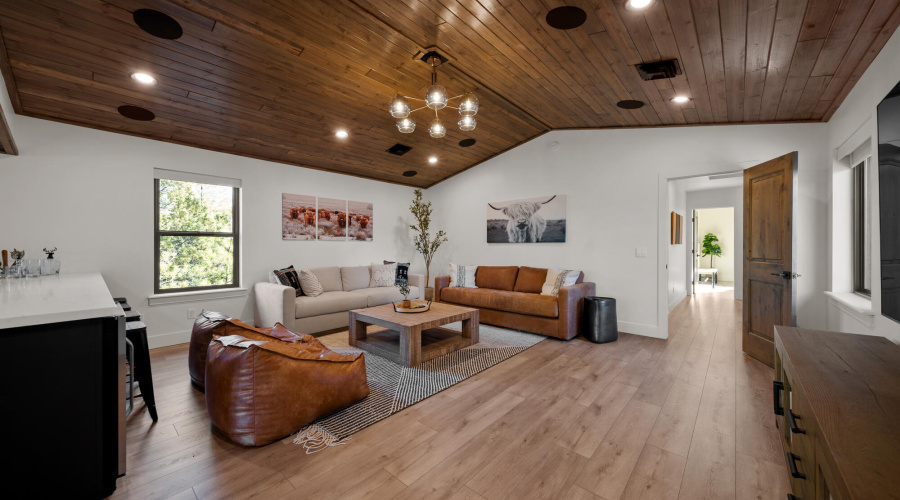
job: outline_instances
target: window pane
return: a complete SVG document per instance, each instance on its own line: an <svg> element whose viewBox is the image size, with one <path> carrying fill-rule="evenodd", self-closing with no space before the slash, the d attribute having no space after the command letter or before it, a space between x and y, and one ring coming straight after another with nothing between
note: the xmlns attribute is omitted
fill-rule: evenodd
<svg viewBox="0 0 900 500"><path fill-rule="evenodd" d="M159 289L166 289L225 285L233 284L233 261L234 239L229 237L165 236L160 236Z"/></svg>
<svg viewBox="0 0 900 500"><path fill-rule="evenodd" d="M232 232L233 187L159 179L159 229L165 231Z"/></svg>

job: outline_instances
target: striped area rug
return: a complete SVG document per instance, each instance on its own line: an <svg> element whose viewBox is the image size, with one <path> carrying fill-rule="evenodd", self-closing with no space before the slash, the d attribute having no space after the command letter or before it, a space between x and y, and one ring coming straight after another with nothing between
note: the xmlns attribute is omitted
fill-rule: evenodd
<svg viewBox="0 0 900 500"><path fill-rule="evenodd" d="M293 442L304 446L308 454L333 446L343 445L349 436L379 421L462 381L541 342L545 337L538 335L486 325L479 325L479 343L428 361L413 368L408 368L371 353L365 352L366 367L370 394L367 398L333 414L322 418L302 429L295 437ZM354 354L362 351L349 345L347 331L317 338L329 348L341 354ZM454 323L443 327L459 331L461 323Z"/></svg>

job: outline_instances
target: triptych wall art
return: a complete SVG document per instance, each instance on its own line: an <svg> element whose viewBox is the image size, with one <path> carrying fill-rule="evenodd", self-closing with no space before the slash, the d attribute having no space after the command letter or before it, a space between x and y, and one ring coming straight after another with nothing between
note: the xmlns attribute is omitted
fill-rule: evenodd
<svg viewBox="0 0 900 500"><path fill-rule="evenodd" d="M374 233L374 212L372 203L284 193L282 197L282 235L284 240L372 241Z"/></svg>

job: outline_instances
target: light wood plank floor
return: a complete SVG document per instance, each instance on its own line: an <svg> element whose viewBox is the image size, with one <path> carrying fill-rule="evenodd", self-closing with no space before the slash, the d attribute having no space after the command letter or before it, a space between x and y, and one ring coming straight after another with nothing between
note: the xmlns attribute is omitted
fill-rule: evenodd
<svg viewBox="0 0 900 500"><path fill-rule="evenodd" d="M352 436L348 444L308 456L288 439L255 450L237 446L211 432L202 395L189 384L186 344L152 351L152 359L160 421L153 425L143 406L130 417L127 433L128 474L119 480L114 498L163 499L247 498L324 499L332 498L477 499L513 498L624 499L785 498L791 487L770 409L772 370L740 352L740 304L727 292L703 294L683 302L670 316L670 339L666 341L625 334L614 344L594 345L579 338L568 342L548 339L527 351Z"/></svg>

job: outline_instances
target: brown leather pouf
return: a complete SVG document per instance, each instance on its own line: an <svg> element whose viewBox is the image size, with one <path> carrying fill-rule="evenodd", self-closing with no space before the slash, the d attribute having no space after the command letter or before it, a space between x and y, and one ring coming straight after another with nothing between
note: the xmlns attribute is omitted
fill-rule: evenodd
<svg viewBox="0 0 900 500"><path fill-rule="evenodd" d="M305 336L300 341L286 342L273 338L293 334L278 323L267 339L252 331L224 336L215 335L209 346L206 367L206 401L208 413L213 424L232 441L245 446L259 446L268 444L286 436L319 418L334 412L366 397L369 393L364 356L360 354L348 356L338 354L328 349L312 336Z"/></svg>
<svg viewBox="0 0 900 500"><path fill-rule="evenodd" d="M218 312L204 311L196 319L193 327L189 349L189 372L193 384L201 391L205 391L205 371L208 347L214 335L223 335L240 334L252 339L265 339L271 336L274 328L266 328L258 329L250 326L238 320L234 320ZM290 342L302 340L303 336L292 332L282 327L276 337L281 340Z"/></svg>

